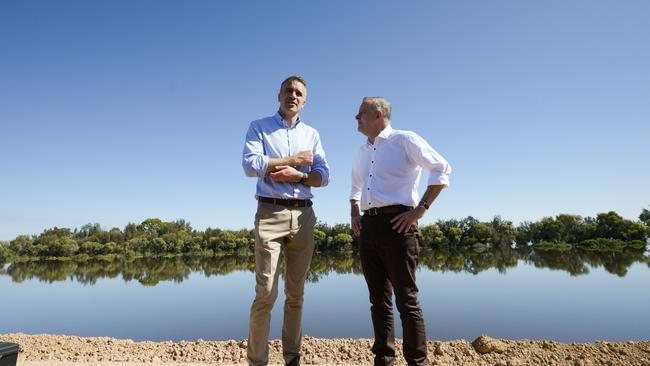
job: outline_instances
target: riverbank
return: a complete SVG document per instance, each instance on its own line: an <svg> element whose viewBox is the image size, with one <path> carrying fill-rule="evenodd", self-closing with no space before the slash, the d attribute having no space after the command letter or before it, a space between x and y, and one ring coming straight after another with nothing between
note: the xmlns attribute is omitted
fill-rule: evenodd
<svg viewBox="0 0 650 366"><path fill-rule="evenodd" d="M211 365L245 365L246 341L223 341L139 342L103 337L86 338L73 336L51 335L27 335L18 333L0 335L0 341L18 343L22 350L18 362L18 366L79 366L83 365L130 366L145 364L190 366ZM428 341L429 357L432 365L445 366L457 365L480 366L554 365L586 366L607 365L650 366L650 341L636 342L597 342L582 344L567 344L550 341L512 340L499 340L482 336L473 341L459 340L443 342ZM370 349L372 341L368 339L321 339L305 336L303 343L303 365L372 365L372 356ZM271 342L270 353L271 364L282 365L281 342L275 339ZM405 365L404 359L399 355L395 365ZM398 351L401 355L401 342L397 341Z"/></svg>

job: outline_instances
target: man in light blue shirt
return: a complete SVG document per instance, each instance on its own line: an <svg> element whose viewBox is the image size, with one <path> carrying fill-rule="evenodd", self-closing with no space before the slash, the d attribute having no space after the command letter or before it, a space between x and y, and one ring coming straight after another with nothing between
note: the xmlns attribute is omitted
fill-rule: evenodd
<svg viewBox="0 0 650 366"><path fill-rule="evenodd" d="M248 364L256 366L268 364L268 340L271 312L278 293L278 285L280 252L284 253L285 267L285 292L284 319L282 331L283 354L286 365L300 366L301 325L304 285L314 249L313 230L316 220L312 205L311 187L327 186L329 179L329 170L318 132L300 119L299 113L305 105L307 93L305 80L298 76L291 76L282 82L278 97L279 111L273 116L253 121L248 129L243 153L242 166L247 176L257 177L256 195L258 206L255 218L255 232L256 296L251 307L247 353Z"/></svg>

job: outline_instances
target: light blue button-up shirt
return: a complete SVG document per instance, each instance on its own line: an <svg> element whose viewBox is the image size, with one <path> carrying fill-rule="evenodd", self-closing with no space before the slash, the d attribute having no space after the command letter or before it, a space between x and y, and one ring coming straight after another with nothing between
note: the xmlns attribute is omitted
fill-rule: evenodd
<svg viewBox="0 0 650 366"><path fill-rule="evenodd" d="M329 170L318 132L313 128L307 125L299 119L290 127L277 112L276 115L251 122L246 137L243 153L242 166L247 176L258 177L256 195L264 197L288 199L312 199L311 187L298 183L292 183L276 182L266 176L269 158L281 158L294 155L301 151L310 150L313 154L313 164L309 167L296 167L299 171L307 173L314 170L320 172L322 179L322 186L326 186L329 182Z"/></svg>

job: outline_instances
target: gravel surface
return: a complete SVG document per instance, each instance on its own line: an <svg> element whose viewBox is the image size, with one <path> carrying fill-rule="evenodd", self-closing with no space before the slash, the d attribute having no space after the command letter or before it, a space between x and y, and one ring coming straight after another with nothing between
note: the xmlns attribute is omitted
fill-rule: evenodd
<svg viewBox="0 0 650 366"><path fill-rule="evenodd" d="M211 365L245 365L246 341L223 341L139 342L103 337L85 338L73 336L51 335L27 335L19 333L0 335L0 341L18 343L22 348L18 366L116 365L129 366L144 364L153 364L186 366ZM502 340L482 336L471 342L460 340L444 342L428 341L429 357L432 365L512 366L541 365L593 366L598 365L650 366L650 341L636 342L598 342L583 344L567 344L550 341ZM306 336L303 340L302 361L303 365L372 365L371 339L320 339ZM282 365L281 341L275 340L270 342L270 360L273 365ZM397 341L398 354L395 365L406 365L401 355L401 342Z"/></svg>

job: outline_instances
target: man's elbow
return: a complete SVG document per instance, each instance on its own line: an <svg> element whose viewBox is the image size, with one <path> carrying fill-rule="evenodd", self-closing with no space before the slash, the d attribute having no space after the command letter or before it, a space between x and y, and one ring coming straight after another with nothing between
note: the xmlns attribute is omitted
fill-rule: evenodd
<svg viewBox="0 0 650 366"><path fill-rule="evenodd" d="M266 173L267 165L266 160L262 157L258 157L254 155L246 156L242 159L242 166L246 176L251 177L264 177Z"/></svg>
<svg viewBox="0 0 650 366"><path fill-rule="evenodd" d="M245 175L249 177L258 177L260 176L258 171L249 163L244 161L242 165Z"/></svg>
<svg viewBox="0 0 650 366"><path fill-rule="evenodd" d="M329 178L327 174L322 174L324 173L320 170L314 170L314 172L318 174L318 181L312 186L315 187L324 187L328 185L329 183Z"/></svg>

